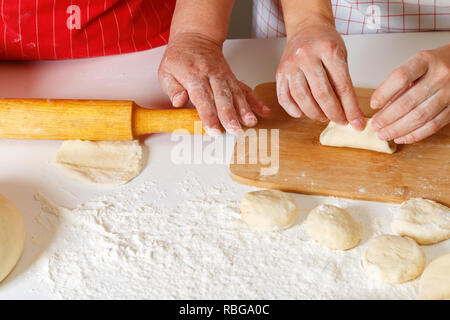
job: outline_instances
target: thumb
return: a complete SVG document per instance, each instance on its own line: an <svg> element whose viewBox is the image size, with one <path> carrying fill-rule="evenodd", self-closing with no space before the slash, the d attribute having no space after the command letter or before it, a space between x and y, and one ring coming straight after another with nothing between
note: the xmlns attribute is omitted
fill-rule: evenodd
<svg viewBox="0 0 450 320"><path fill-rule="evenodd" d="M184 88L171 74L162 72L164 73L160 73L159 80L161 86L163 90L169 97L171 101L173 106L177 108L182 107L187 103L188 99L188 93Z"/></svg>

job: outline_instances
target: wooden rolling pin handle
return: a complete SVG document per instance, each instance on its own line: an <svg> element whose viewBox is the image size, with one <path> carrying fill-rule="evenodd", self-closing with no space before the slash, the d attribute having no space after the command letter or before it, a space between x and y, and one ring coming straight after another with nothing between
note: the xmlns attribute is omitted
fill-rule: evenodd
<svg viewBox="0 0 450 320"><path fill-rule="evenodd" d="M193 134L205 134L198 115L196 109L175 109L161 110L141 108L132 101L106 100L63 100L57 99L53 100L45 99L0 99L0 139L37 139L60 140L130 140L144 134L163 132L173 132L177 129L181 132Z"/></svg>
<svg viewBox="0 0 450 320"><path fill-rule="evenodd" d="M191 108L177 109L174 108L170 109L146 109L134 104L133 107L132 123L133 129L133 135L136 137L146 134L153 133L171 133L173 132L195 134L206 134L203 128L196 109Z"/></svg>

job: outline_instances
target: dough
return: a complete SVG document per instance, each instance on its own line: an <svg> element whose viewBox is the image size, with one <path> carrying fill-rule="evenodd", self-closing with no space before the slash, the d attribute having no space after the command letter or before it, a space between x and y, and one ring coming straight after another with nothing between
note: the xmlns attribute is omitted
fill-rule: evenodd
<svg viewBox="0 0 450 320"><path fill-rule="evenodd" d="M56 156L56 162L63 173L74 179L87 184L102 185L107 185L112 186L125 184L137 176L141 172L142 166L142 148L137 141L100 141L96 142L90 141L71 140L63 143Z"/></svg>
<svg viewBox="0 0 450 320"><path fill-rule="evenodd" d="M402 203L400 207L396 210L391 226L392 230L398 235L407 236L413 239L418 243L423 245L432 244L448 239L450 239L450 210L445 206L430 200L418 198L413 198Z"/></svg>
<svg viewBox="0 0 450 320"><path fill-rule="evenodd" d="M360 226L347 211L338 207L330 205L319 205L310 212L306 220L306 233L315 241L331 249L343 250L347 250L356 246L360 242L362 230Z"/></svg>
<svg viewBox="0 0 450 320"><path fill-rule="evenodd" d="M287 228L295 222L298 212L296 201L290 194L275 190L260 190L245 194L241 201L240 208L243 221L252 228L263 230L277 230Z"/></svg>
<svg viewBox="0 0 450 320"><path fill-rule="evenodd" d="M450 252L444 255L439 257L431 262L424 271L420 280L420 286L418 299L435 300L442 299L450 299Z"/></svg>
<svg viewBox="0 0 450 320"><path fill-rule="evenodd" d="M14 205L14 204L0 194L0 282L10 273L18 261L23 251L25 239L25 231L23 219L18 209Z"/></svg>
<svg viewBox="0 0 450 320"><path fill-rule="evenodd" d="M351 127L351 124L344 125L340 125L330 121L328 125L320 135L320 143L327 146L346 147L365 149L370 150L392 154L396 151L396 143L384 141L379 139L376 132L372 130L371 123L372 119L367 119L366 126L363 131L359 131Z"/></svg>
<svg viewBox="0 0 450 320"><path fill-rule="evenodd" d="M363 258L363 265L370 276L380 279L393 284L406 282L417 278L423 271L426 264L426 257L424 252L420 246L413 240L409 238L393 235L381 235L372 239L369 243Z"/></svg>

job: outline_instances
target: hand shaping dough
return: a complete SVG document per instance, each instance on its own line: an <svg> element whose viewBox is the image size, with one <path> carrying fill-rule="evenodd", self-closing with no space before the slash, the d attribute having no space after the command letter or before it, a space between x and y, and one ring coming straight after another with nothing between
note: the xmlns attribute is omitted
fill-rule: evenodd
<svg viewBox="0 0 450 320"><path fill-rule="evenodd" d="M338 207L330 205L319 205L310 212L306 220L306 233L315 241L331 249L346 250L353 248L360 242L362 230L360 226L351 216L347 211Z"/></svg>
<svg viewBox="0 0 450 320"><path fill-rule="evenodd" d="M413 198L402 203L395 213L391 226L392 230L397 234L403 236L407 236L413 239L418 243L423 245L432 244L445 240L450 239L450 210L445 206L430 200L418 198Z"/></svg>
<svg viewBox="0 0 450 320"><path fill-rule="evenodd" d="M366 271L369 275L393 284L406 282L417 278L424 270L426 263L426 257L424 252L420 246L413 240L409 238L393 235L381 235L372 239L369 243L363 258L363 265Z"/></svg>
<svg viewBox="0 0 450 320"><path fill-rule="evenodd" d="M10 273L18 261L23 251L25 239L25 232L23 219L18 209L7 199L0 194L0 282Z"/></svg>
<svg viewBox="0 0 450 320"><path fill-rule="evenodd" d="M420 286L418 299L431 300L445 299L448 300L450 299L450 252L444 255L439 257L431 262L424 271L420 280Z"/></svg>
<svg viewBox="0 0 450 320"><path fill-rule="evenodd" d="M142 148L137 141L100 141L96 142L90 141L71 140L63 143L56 156L56 162L63 173L74 179L87 184L102 185L112 186L125 184L140 174L142 166Z"/></svg>
<svg viewBox="0 0 450 320"><path fill-rule="evenodd" d="M364 149L393 154L396 150L396 143L384 141L378 138L377 133L372 129L371 124L372 119L367 119L365 129L361 131L352 128L350 124L344 125L340 125L330 121L328 125L320 135L320 143L323 145L341 147L347 147Z"/></svg>
<svg viewBox="0 0 450 320"><path fill-rule="evenodd" d="M251 227L262 230L277 230L287 228L295 222L298 212L296 201L291 195L277 190L260 190L245 194L241 201L240 207L243 221L245 222Z"/></svg>

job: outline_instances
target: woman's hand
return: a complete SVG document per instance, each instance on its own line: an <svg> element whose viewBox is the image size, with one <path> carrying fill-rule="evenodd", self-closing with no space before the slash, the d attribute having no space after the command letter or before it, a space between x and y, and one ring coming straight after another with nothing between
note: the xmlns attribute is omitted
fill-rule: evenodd
<svg viewBox="0 0 450 320"><path fill-rule="evenodd" d="M241 124L251 127L257 124L255 113L263 117L269 115L270 109L261 102L251 88L236 79L222 53L222 47L220 43L197 33L180 33L170 40L159 68L159 83L171 100L174 107L182 107L190 99L197 109L205 130L209 135L216 136L221 133L221 123L227 132L235 134L241 131Z"/></svg>
<svg viewBox="0 0 450 320"><path fill-rule="evenodd" d="M375 109L381 109L373 118L373 128L378 131L379 138L385 140L392 140L400 144L410 144L421 140L435 133L450 122L450 44L439 49L423 51L417 54L404 64L393 71L374 93L371 99L371 107Z"/></svg>
<svg viewBox="0 0 450 320"><path fill-rule="evenodd" d="M294 117L300 117L304 115L314 120L323 121L329 119L340 124L350 123L354 128L361 130L365 125L364 115L360 109L350 76L347 63L347 54L344 42L332 23L328 22L316 22L300 26L295 34L288 38L287 45L278 68L276 77L278 100L287 113Z"/></svg>

